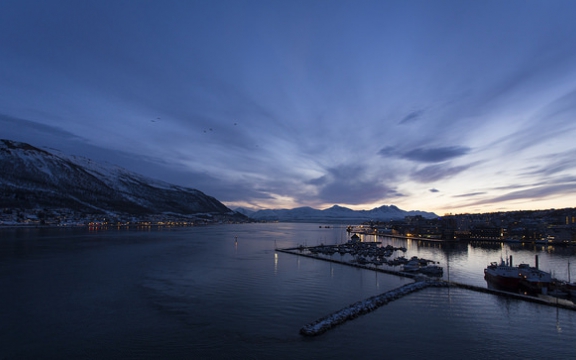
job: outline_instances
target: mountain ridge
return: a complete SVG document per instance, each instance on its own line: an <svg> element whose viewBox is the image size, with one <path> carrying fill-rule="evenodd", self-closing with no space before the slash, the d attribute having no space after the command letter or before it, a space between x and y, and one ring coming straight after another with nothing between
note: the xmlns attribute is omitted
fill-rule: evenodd
<svg viewBox="0 0 576 360"><path fill-rule="evenodd" d="M0 139L0 208L69 208L75 211L101 213L110 215L123 214L149 215L154 214L173 214L185 216L200 214L211 215L236 214L215 198L207 195L199 190L170 184L131 172L118 166L96 162L86 158L49 152L26 143Z"/></svg>
<svg viewBox="0 0 576 360"><path fill-rule="evenodd" d="M361 222L366 221L379 221L400 220L407 216L421 216L425 218L435 218L439 217L435 213L417 210L403 210L394 205L384 205L368 210L355 210L337 205L333 205L332 207L321 210L308 207L301 207L290 209L265 209L254 211L242 208L237 208L234 210L255 220L262 221L301 222L350 222L357 221Z"/></svg>

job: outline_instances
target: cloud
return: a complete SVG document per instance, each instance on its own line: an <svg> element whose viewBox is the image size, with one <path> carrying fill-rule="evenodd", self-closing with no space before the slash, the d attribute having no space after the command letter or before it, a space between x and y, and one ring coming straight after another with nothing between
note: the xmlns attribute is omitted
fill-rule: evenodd
<svg viewBox="0 0 576 360"><path fill-rule="evenodd" d="M417 110L415 111L414 111L405 116L399 123L400 124L404 124L417 121L418 120L419 120L424 112L424 110Z"/></svg>
<svg viewBox="0 0 576 360"><path fill-rule="evenodd" d="M536 158L538 165L533 166L525 173L521 174L532 178L535 175L546 176L553 175L564 172L568 170L576 170L576 149L573 149L540 157Z"/></svg>
<svg viewBox="0 0 576 360"><path fill-rule="evenodd" d="M571 183L563 184L557 184L541 186L528 189L511 192L507 194L467 204L464 206L470 206L486 204L491 204L515 200L530 199L534 200L544 198L556 196L560 196L573 191L576 187L576 181Z"/></svg>
<svg viewBox="0 0 576 360"><path fill-rule="evenodd" d="M440 192L438 189L434 188L428 190L433 193L437 193Z"/></svg>
<svg viewBox="0 0 576 360"><path fill-rule="evenodd" d="M548 180L548 182L538 182L530 185L520 186L514 186L494 188L495 189L515 189L525 187L525 189L512 191L501 195L489 197L484 197L480 200L456 206L454 207L466 207L480 205L493 204L510 201L519 200L526 200L535 201L547 198L564 196L567 194L572 194L576 186L576 176L566 176ZM453 197L464 197L467 195L481 195L485 193L472 193Z"/></svg>
<svg viewBox="0 0 576 360"><path fill-rule="evenodd" d="M388 146L379 150L378 154L384 157L392 156L393 157L398 157L399 155L399 153L395 146Z"/></svg>
<svg viewBox="0 0 576 360"><path fill-rule="evenodd" d="M455 146L431 148L418 148L403 152L398 151L395 147L388 146L381 149L378 154L382 156L392 156L407 160L425 163L436 163L441 162L463 156L470 152L472 148L460 146Z"/></svg>
<svg viewBox="0 0 576 360"><path fill-rule="evenodd" d="M511 184L509 185L501 186L490 188L490 190L514 190L524 188L527 186L525 185L515 184Z"/></svg>
<svg viewBox="0 0 576 360"><path fill-rule="evenodd" d="M35 142L36 138L40 142L48 138L51 139L56 140L55 143L59 143L63 140L85 140L74 134L59 127L47 125L32 121L14 117L0 113L0 127L2 130L2 137L12 140L27 142ZM31 145L41 146L46 144L35 143Z"/></svg>
<svg viewBox="0 0 576 360"><path fill-rule="evenodd" d="M462 194L458 195L457 195L452 196L456 198L469 197L473 197L481 195L486 194L486 192L473 192L471 193Z"/></svg>
<svg viewBox="0 0 576 360"><path fill-rule="evenodd" d="M547 103L541 104L537 112L524 122L523 126L516 132L508 136L505 140L507 146L506 153L519 152L523 152L530 148L540 145L553 139L555 140L555 146L561 146L564 137L576 134L576 126L573 120L576 115L576 88L555 98ZM566 141L571 143L571 139Z"/></svg>
<svg viewBox="0 0 576 360"><path fill-rule="evenodd" d="M414 172L411 175L412 180L422 183L429 183L454 176L476 165L476 163L472 164L459 166L433 165L428 166Z"/></svg>
<svg viewBox="0 0 576 360"><path fill-rule="evenodd" d="M354 204L372 203L379 200L398 197L403 195L392 188L376 180L370 178L364 169L358 166L350 166L343 165L326 170L328 174L312 180L307 183L316 187L318 192L317 198L324 203Z"/></svg>
<svg viewBox="0 0 576 360"><path fill-rule="evenodd" d="M441 162L467 154L471 149L467 147L454 146L450 147L430 148L418 148L407 152L402 155L403 158L414 161L421 162L428 162L432 163Z"/></svg>

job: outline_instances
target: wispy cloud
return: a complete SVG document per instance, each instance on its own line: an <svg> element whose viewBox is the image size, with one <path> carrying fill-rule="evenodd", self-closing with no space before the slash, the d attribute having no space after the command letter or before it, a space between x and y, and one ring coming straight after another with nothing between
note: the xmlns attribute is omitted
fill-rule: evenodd
<svg viewBox="0 0 576 360"><path fill-rule="evenodd" d="M427 162L432 163L441 162L462 156L467 154L471 149L467 147L453 146L451 147L427 148L418 148L407 152L402 155L403 158L414 161L421 162Z"/></svg>
<svg viewBox="0 0 576 360"><path fill-rule="evenodd" d="M529 170L520 175L527 177L542 176L546 177L569 171L576 171L576 149L572 149L570 150L556 153L539 157L535 161L537 165L533 165Z"/></svg>
<svg viewBox="0 0 576 360"><path fill-rule="evenodd" d="M522 190L515 191L502 195L488 198L470 203L463 204L461 207L466 206L472 206L488 204L493 204L516 200L537 200L552 197L562 196L568 192L570 193L576 189L576 181L568 183L560 184L545 185Z"/></svg>
<svg viewBox="0 0 576 360"><path fill-rule="evenodd" d="M18 140L21 136L29 141L31 137L41 139L45 139L47 135L52 136L56 142L64 140L86 140L58 126L47 125L32 121L14 117L0 113L0 122L2 130L2 136L12 140Z"/></svg>
<svg viewBox="0 0 576 360"><path fill-rule="evenodd" d="M399 123L400 124L404 124L413 122L417 121L421 118L424 113L424 110L417 110L415 111L414 111L405 116Z"/></svg>
<svg viewBox="0 0 576 360"><path fill-rule="evenodd" d="M471 192L473 193L470 193L455 195L452 197L457 198L473 197L486 194L486 192Z"/></svg>
<svg viewBox="0 0 576 360"><path fill-rule="evenodd" d="M542 105L538 111L533 114L530 118L523 122L523 126L517 131L511 134L504 140L508 153L524 152L528 149L550 141L551 139L555 139L559 142L569 142L573 144L572 141L564 139L568 136L572 137L576 136L576 122L573 120L576 116L576 88L568 92L565 92Z"/></svg>
<svg viewBox="0 0 576 360"><path fill-rule="evenodd" d="M448 178L452 177L476 165L476 163L472 164L457 166L451 166L444 164L433 165L427 166L419 170L414 171L410 176L412 180L422 183L429 183Z"/></svg>
<svg viewBox="0 0 576 360"><path fill-rule="evenodd" d="M337 167L328 169L326 175L309 181L309 185L314 185L317 189L317 196L321 201L329 203L354 204L370 203L376 201L386 199L390 199L402 196L397 190L370 177L362 167L344 165Z"/></svg>
<svg viewBox="0 0 576 360"><path fill-rule="evenodd" d="M436 147L437 148L417 148L406 151L401 151L393 147L388 146L383 148L379 151L379 155L386 157L390 156L412 161L426 163L437 163L442 162L463 156L467 154L471 151L471 148L462 146Z"/></svg>

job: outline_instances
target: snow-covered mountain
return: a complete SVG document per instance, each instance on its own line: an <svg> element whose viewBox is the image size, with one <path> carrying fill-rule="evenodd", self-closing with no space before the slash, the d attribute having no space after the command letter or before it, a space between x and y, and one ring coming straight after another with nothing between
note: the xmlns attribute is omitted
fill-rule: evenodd
<svg viewBox="0 0 576 360"><path fill-rule="evenodd" d="M304 222L304 221L313 222L347 223L369 221L384 221L402 219L407 216L414 216L419 215L425 218L434 218L439 216L433 213L421 211L408 211L402 210L393 205L388 206L384 205L370 210L361 210L357 211L344 207L335 205L327 209L320 210L309 207L301 207L293 209L260 210L250 214L246 212L244 214L256 220L265 221Z"/></svg>
<svg viewBox="0 0 576 360"><path fill-rule="evenodd" d="M241 207L237 207L239 208L235 208L234 211L236 211L236 212L246 216L249 217L257 211L253 210L252 210Z"/></svg>
<svg viewBox="0 0 576 360"><path fill-rule="evenodd" d="M8 140L0 140L0 208L66 208L87 213L128 214L142 215L149 214L191 215L198 214L233 214L233 212L216 199L205 194L198 190L174 185L144 177L119 167L106 164L100 164L85 158L65 155L46 151L27 144Z"/></svg>

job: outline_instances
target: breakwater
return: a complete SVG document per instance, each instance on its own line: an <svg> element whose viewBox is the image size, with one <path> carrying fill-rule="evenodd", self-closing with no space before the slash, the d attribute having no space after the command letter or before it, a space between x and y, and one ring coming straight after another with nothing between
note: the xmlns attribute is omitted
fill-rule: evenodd
<svg viewBox="0 0 576 360"><path fill-rule="evenodd" d="M316 336L321 334L336 326L348 321L356 318L361 315L374 311L378 308L404 296L431 286L448 286L447 282L439 281L433 281L428 280L424 281L419 281L405 285L382 294L374 296L364 300L359 301L311 323L306 325L300 329L300 334L307 336Z"/></svg>

